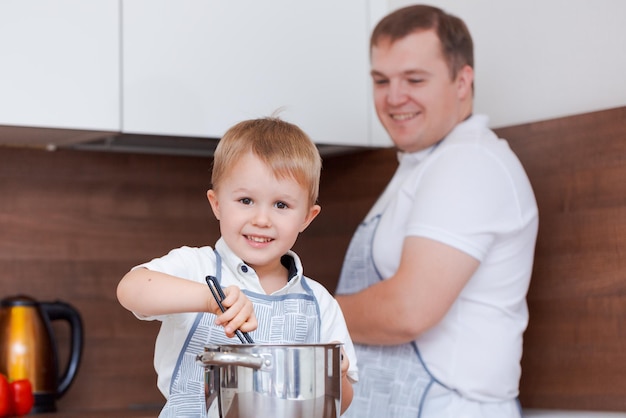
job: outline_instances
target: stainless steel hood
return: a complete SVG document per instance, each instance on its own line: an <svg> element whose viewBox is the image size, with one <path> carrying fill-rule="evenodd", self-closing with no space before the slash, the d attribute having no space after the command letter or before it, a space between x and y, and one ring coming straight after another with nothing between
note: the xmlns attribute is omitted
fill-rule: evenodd
<svg viewBox="0 0 626 418"><path fill-rule="evenodd" d="M124 134L117 134L94 140L72 144L63 147L78 150L111 152L153 154L189 156L212 156L219 139L213 138L202 138L180 137L148 135Z"/></svg>
<svg viewBox="0 0 626 418"><path fill-rule="evenodd" d="M88 151L170 155L181 156L212 157L220 138L206 138L156 135L127 134L112 132L26 127L0 126L0 145L6 145L14 147L21 147L42 148L52 151L56 149L68 149ZM317 144L321 156L331 156L352 153L367 149L366 147L345 146Z"/></svg>
<svg viewBox="0 0 626 418"><path fill-rule="evenodd" d="M120 134L96 140L68 145L64 147L77 150L153 154L188 156L212 157L220 138L204 138L125 134ZM316 144L322 156L330 156L353 153L367 148L359 147Z"/></svg>

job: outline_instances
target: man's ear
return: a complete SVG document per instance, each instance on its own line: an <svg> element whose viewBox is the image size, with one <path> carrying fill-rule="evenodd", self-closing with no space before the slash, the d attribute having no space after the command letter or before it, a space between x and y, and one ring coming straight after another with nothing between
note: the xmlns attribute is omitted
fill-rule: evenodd
<svg viewBox="0 0 626 418"><path fill-rule="evenodd" d="M465 99L473 96L473 90L474 72L473 68L466 64L457 74L457 80L459 99Z"/></svg>
<svg viewBox="0 0 626 418"><path fill-rule="evenodd" d="M308 227L315 217L319 214L321 210L321 206L317 205L314 205L310 208L305 220L300 229L300 232L302 232Z"/></svg>
<svg viewBox="0 0 626 418"><path fill-rule="evenodd" d="M220 215L219 204L217 196L214 190L210 188L207 192L207 198L210 204L215 217L219 222L220 218Z"/></svg>

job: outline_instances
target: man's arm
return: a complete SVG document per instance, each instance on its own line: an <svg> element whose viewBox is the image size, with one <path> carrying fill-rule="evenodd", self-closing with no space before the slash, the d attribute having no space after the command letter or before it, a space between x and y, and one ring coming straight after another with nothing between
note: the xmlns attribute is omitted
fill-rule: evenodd
<svg viewBox="0 0 626 418"><path fill-rule="evenodd" d="M336 297L342 309L353 341L361 344L394 345L410 342L440 321L452 305L480 264L478 260L460 250L431 239L419 237L407 237L404 242L400 265L395 275L355 294Z"/></svg>

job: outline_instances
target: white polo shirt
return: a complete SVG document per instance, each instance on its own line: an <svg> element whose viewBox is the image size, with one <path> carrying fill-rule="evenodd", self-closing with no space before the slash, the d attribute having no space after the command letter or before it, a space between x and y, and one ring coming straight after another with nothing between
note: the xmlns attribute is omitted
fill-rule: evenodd
<svg viewBox="0 0 626 418"><path fill-rule="evenodd" d="M313 292L319 305L321 317L320 339L319 343L341 342L350 362L348 377L353 381L358 381L358 367L353 345L340 306L328 291L319 283L304 276L301 261L295 252L290 251L286 254L293 259L297 271L285 287L271 294L276 296L297 293L306 293L302 283L304 279ZM154 365L158 376L158 387L164 396L168 399L171 377L181 350L196 317L197 313L193 312L149 317L136 316L143 320L160 320L162 324L155 345ZM196 248L187 246L171 250L167 255L134 267L133 269L142 267L205 284L205 276L216 274L216 258L214 250L208 246ZM229 249L221 237L215 246L222 259L221 286L226 287L233 285L256 293L265 294L255 271L247 265ZM234 344L238 343L238 339L233 339Z"/></svg>

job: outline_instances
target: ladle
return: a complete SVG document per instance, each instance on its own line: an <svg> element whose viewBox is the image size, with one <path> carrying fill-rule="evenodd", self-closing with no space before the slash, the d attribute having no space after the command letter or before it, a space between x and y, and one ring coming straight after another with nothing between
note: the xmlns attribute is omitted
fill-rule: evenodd
<svg viewBox="0 0 626 418"><path fill-rule="evenodd" d="M226 310L222 303L223 299L226 297L220 284L214 276L208 275L210 276L206 276L206 281L221 311L224 312ZM253 340L247 332L241 332L238 328L235 332L236 335L242 343L254 344Z"/></svg>

